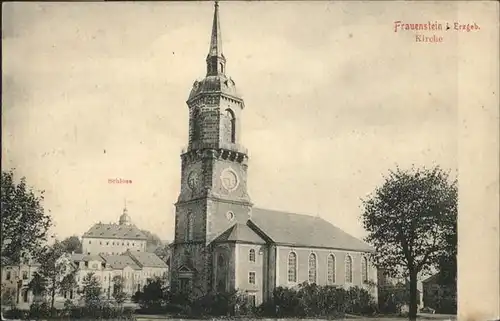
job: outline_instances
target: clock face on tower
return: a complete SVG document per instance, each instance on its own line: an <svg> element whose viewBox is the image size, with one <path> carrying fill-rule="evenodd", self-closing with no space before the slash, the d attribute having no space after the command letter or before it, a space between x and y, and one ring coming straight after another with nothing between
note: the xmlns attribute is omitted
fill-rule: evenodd
<svg viewBox="0 0 500 321"><path fill-rule="evenodd" d="M232 170L230 169L226 169L222 171L221 176L221 181L223 186L226 190L231 191L235 190L238 186L239 182L237 174Z"/></svg>
<svg viewBox="0 0 500 321"><path fill-rule="evenodd" d="M196 171L192 170L188 175L187 181L188 187L192 190L196 189L199 184L200 178L199 179L199 175Z"/></svg>

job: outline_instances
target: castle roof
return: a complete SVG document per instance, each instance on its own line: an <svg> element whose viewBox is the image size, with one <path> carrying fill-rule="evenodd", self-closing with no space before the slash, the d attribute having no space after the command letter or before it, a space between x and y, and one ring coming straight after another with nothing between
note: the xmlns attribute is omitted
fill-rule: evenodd
<svg viewBox="0 0 500 321"><path fill-rule="evenodd" d="M130 256L126 255L101 255L102 257L109 266L114 269L119 269L119 270L123 269L128 266L135 270L140 270L141 268Z"/></svg>
<svg viewBox="0 0 500 321"><path fill-rule="evenodd" d="M73 253L75 254L71 254L70 259L73 261L82 261L86 262L91 261L99 261L103 262L103 258L98 255L89 255L77 253Z"/></svg>
<svg viewBox="0 0 500 321"><path fill-rule="evenodd" d="M373 247L349 234L321 218L307 215L296 214L273 210L257 208L253 208L249 222L249 226L261 231L275 243L279 245L284 245L306 247L313 247L337 249L366 252L370 252L374 251Z"/></svg>
<svg viewBox="0 0 500 321"><path fill-rule="evenodd" d="M143 267L163 268L167 268L167 264L158 257L155 253L147 252L137 252L127 251L128 255L139 265Z"/></svg>
<svg viewBox="0 0 500 321"><path fill-rule="evenodd" d="M138 240L146 240L147 238L141 230L134 225L105 224L101 223L98 223L93 226L85 233L83 235L84 238L102 238L115 239Z"/></svg>

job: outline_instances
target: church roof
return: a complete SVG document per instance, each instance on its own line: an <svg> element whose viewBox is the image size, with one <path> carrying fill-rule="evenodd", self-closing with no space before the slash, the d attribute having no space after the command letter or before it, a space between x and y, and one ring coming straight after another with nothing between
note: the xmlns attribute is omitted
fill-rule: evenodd
<svg viewBox="0 0 500 321"><path fill-rule="evenodd" d="M258 235L248 226L246 224L236 223L216 238L213 242L219 242L236 241L260 244L266 244L265 240Z"/></svg>
<svg viewBox="0 0 500 321"><path fill-rule="evenodd" d="M83 237L90 238L103 238L116 239L139 240L146 240L147 238L141 230L134 225L105 224L101 223L98 223L93 226L85 233L84 232Z"/></svg>
<svg viewBox="0 0 500 321"><path fill-rule="evenodd" d="M135 270L139 270L141 269L137 263L130 257L127 255L101 255L102 257L109 266L114 269L119 269L119 270L123 269L128 266Z"/></svg>
<svg viewBox="0 0 500 321"><path fill-rule="evenodd" d="M167 267L166 263L159 258L155 253L147 252L135 252L129 251L128 254L136 263L143 267L163 268Z"/></svg>
<svg viewBox="0 0 500 321"><path fill-rule="evenodd" d="M230 78L228 78L222 75L213 75L211 76L206 76L203 80L194 82L193 87L190 93L188 101L200 94L207 94L220 93L225 94L232 97L236 99L242 99L236 88L235 82Z"/></svg>
<svg viewBox="0 0 500 321"><path fill-rule="evenodd" d="M275 243L282 245L329 248L366 252L375 251L372 247L366 243L354 237L321 218L311 216L258 208L252 208L250 221L259 229L272 239Z"/></svg>

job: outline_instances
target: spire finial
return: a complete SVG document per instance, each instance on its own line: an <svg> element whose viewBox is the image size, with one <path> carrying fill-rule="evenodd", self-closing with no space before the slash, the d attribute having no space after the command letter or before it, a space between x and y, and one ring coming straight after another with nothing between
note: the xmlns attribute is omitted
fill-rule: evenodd
<svg viewBox="0 0 500 321"><path fill-rule="evenodd" d="M126 198L124 199L124 203L123 214L120 216L119 221L119 225L126 225L130 224L130 218L128 214Z"/></svg>
<svg viewBox="0 0 500 321"><path fill-rule="evenodd" d="M211 41L209 53L209 56L213 56L220 57L222 56L222 47L221 34L219 16L219 5L218 0L215 0L214 7L213 25L212 28Z"/></svg>

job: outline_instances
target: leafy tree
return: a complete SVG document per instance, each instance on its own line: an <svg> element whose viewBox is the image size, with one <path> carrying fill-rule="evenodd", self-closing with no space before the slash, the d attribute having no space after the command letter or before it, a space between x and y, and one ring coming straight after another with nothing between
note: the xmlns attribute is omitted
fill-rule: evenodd
<svg viewBox="0 0 500 321"><path fill-rule="evenodd" d="M68 274L64 275L64 276L59 283L59 289L61 294L63 295L66 293L74 291L77 287L76 274L76 269L74 269Z"/></svg>
<svg viewBox="0 0 500 321"><path fill-rule="evenodd" d="M457 268L457 224L456 220L454 221L448 232L445 236L445 245L444 250L439 258L438 266L440 279L439 280L440 285L456 286Z"/></svg>
<svg viewBox="0 0 500 321"><path fill-rule="evenodd" d="M439 259L438 266L439 273L438 276L438 282L440 289L440 294L436 301L437 306L435 307L437 312L449 314L456 314L457 304L457 227L455 222L454 226L450 230L448 234L445 238L446 242L445 250Z"/></svg>
<svg viewBox="0 0 500 321"><path fill-rule="evenodd" d="M153 308L152 309L160 307L162 306L164 296L163 287L161 280L157 278L153 279L147 279L147 283L144 287L142 298L142 303L149 308Z"/></svg>
<svg viewBox="0 0 500 321"><path fill-rule="evenodd" d="M171 253L171 249L170 244L166 244L161 246L160 246L155 249L154 252L157 256L165 262L167 262L170 257Z"/></svg>
<svg viewBox="0 0 500 321"><path fill-rule="evenodd" d="M65 250L64 246L59 242L57 240L53 246L47 246L40 255L40 265L39 273L46 285L46 292L50 297L51 301L50 308L54 309L55 297L56 293L69 290L76 286L75 276L76 272L76 268L72 264L69 254Z"/></svg>
<svg viewBox="0 0 500 321"><path fill-rule="evenodd" d="M149 252L155 252L156 249L163 246L163 244L159 236L151 232L146 230L142 230L142 231L145 235L147 237L146 244L146 251Z"/></svg>
<svg viewBox="0 0 500 321"><path fill-rule="evenodd" d="M11 307L15 307L16 301L16 290L12 288L3 286L2 285L1 298L2 305L10 306Z"/></svg>
<svg viewBox="0 0 500 321"><path fill-rule="evenodd" d="M125 282L122 276L117 275L113 277L113 299L114 297L116 303L120 305L122 305L124 301L125 301L127 296L124 290L125 285L124 284Z"/></svg>
<svg viewBox="0 0 500 321"><path fill-rule="evenodd" d="M39 273L35 272L31 280L28 285L28 289L31 290L35 298L35 301L39 301L46 293L47 289L47 283L43 276Z"/></svg>
<svg viewBox="0 0 500 321"><path fill-rule="evenodd" d="M70 253L74 252L75 253L82 253L82 244L78 236L70 236L61 242L66 252Z"/></svg>
<svg viewBox="0 0 500 321"><path fill-rule="evenodd" d="M1 180L1 192L0 196L1 204L1 229L2 233L1 244L1 260L2 265L7 263L16 264L20 263L23 253L35 255L47 239L47 231L51 224L51 217L45 214L42 204L43 200L43 191L38 195L26 184L26 180L23 176L18 184L14 181L14 170L9 171L2 171Z"/></svg>
<svg viewBox="0 0 500 321"><path fill-rule="evenodd" d="M164 303L168 300L168 288L166 285L166 278L155 277L147 280L147 284L143 287L143 291L135 294L133 299L143 308L154 311L160 309Z"/></svg>
<svg viewBox="0 0 500 321"><path fill-rule="evenodd" d="M63 314L69 318L69 317L71 314L71 310L75 308L75 306L71 299L66 299L64 303Z"/></svg>
<svg viewBox="0 0 500 321"><path fill-rule="evenodd" d="M363 227L369 232L366 240L377 248L373 256L378 267L383 269L391 276L403 276L409 278L410 297L409 312L409 320L415 320L417 312L417 277L420 272L427 271L432 267L437 265L440 257L447 251L446 240L456 223L457 213L457 180L450 181L449 174L445 172L439 167L418 169L402 170L398 168L394 171L390 171L383 185L377 188L373 194L363 201L364 210L362 214Z"/></svg>
<svg viewBox="0 0 500 321"><path fill-rule="evenodd" d="M87 308L92 309L97 309L101 307L101 285L99 281L93 272L90 272L84 277L83 282L83 288L81 292L83 296L84 301Z"/></svg>

